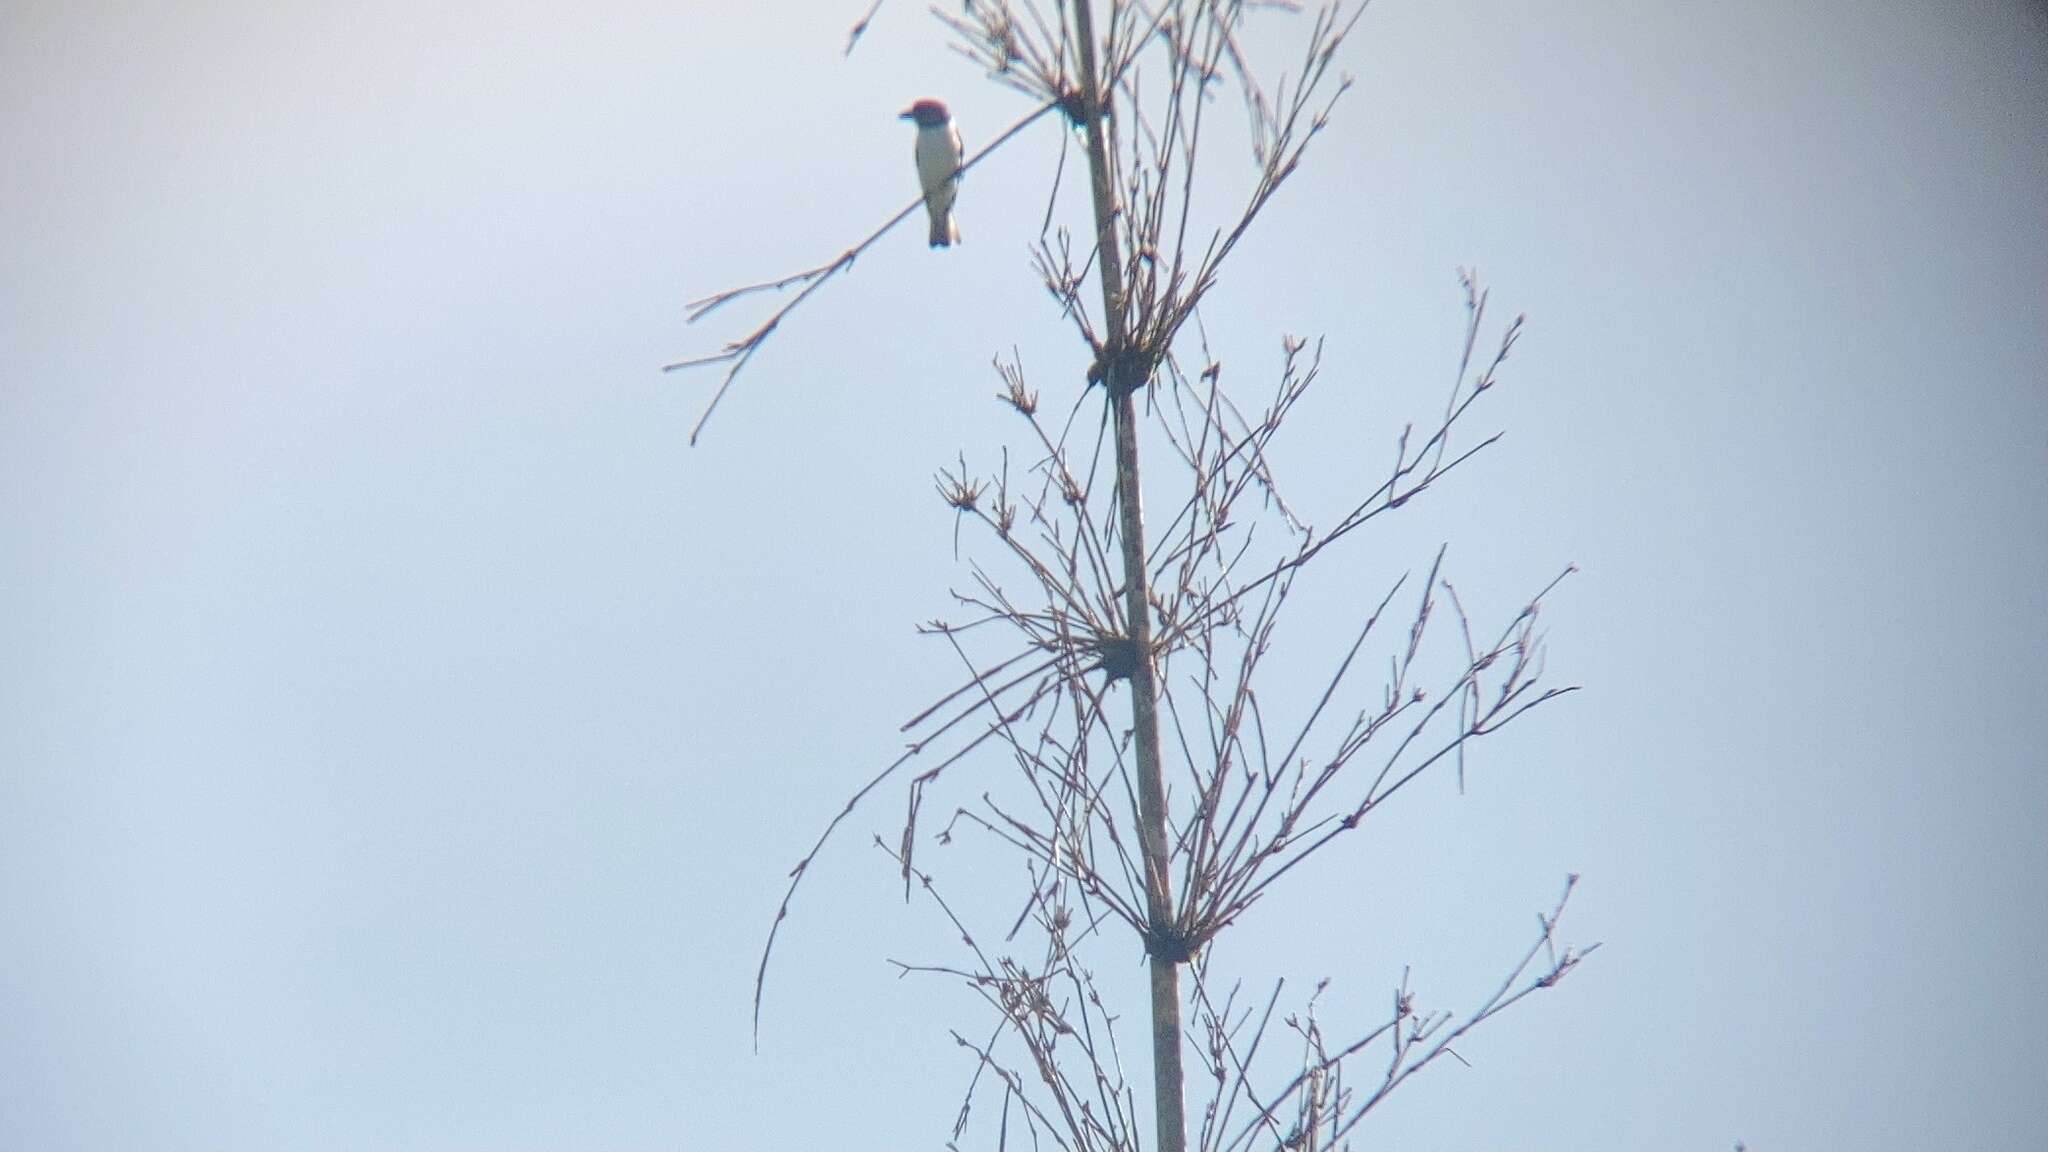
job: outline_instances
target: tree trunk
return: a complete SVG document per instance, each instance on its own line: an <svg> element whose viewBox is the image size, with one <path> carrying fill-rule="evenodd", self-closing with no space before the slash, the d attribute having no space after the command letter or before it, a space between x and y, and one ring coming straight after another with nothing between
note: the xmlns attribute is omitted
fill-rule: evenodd
<svg viewBox="0 0 2048 1152"><path fill-rule="evenodd" d="M1139 800L1140 845L1146 882L1157 1147L1160 1152L1185 1152L1185 1116L1178 955L1162 955L1154 943L1177 938L1171 880L1150 613L1150 594L1141 499L1135 394L1147 382L1128 378L1133 371L1129 359L1114 173L1103 113L1104 101L1089 0L1076 0L1074 5L1097 242L1097 257L1104 302L1103 383L1114 412L1116 464L1127 639L1132 649L1130 684Z"/></svg>

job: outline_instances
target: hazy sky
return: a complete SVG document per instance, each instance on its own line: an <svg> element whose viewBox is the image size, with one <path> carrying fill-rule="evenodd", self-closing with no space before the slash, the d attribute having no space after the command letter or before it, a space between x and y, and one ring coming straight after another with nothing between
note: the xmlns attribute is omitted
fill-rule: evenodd
<svg viewBox="0 0 2048 1152"><path fill-rule="evenodd" d="M889 2L850 59L840 51L866 0L765 4L101 4L68 0L0 7L0 1085L0 1146L28 1149L941 1148L972 1067L946 1033L988 1021L950 985L897 978L887 959L957 962L950 936L867 842L900 822L900 792L861 812L800 899L773 967L758 1056L748 1036L752 971L787 870L850 789L901 746L897 726L956 675L949 651L912 633L967 575L930 478L961 455L986 468L1016 435L988 361L1015 348L1042 393L1070 405L1086 361L1027 266L1062 129L1047 119L967 179L959 250L928 253L913 221L798 314L745 374L696 449L684 441L716 378L656 371L738 334L754 313L686 328L686 300L829 259L908 200L911 99L948 98L972 146L1028 110L950 51L920 4ZM1428 1003L1455 1009L1485 996L1569 871L1585 877L1562 935L1606 947L1564 984L1483 1029L1359 1130L1360 1148L2035 1149L2048 1124L2048 665L2048 11L2024 3L1384 4L1370 9L1342 61L1358 82L1204 314L1232 380L1264 388L1286 334L1326 337L1326 375L1278 460L1307 519L1326 524L1385 463L1403 421L1427 419L1455 368L1462 264L1531 325L1482 421L1508 431L1498 449L1348 551L1304 590L1292 675L1310 685L1363 604L1446 541L1460 593L1489 619L1576 562L1546 615L1554 680L1586 685L1486 745L1464 794L1431 777L1223 944L1218 963L1323 994L1333 1028L1376 1018L1405 965ZM967 776L933 810L973 800Z"/></svg>

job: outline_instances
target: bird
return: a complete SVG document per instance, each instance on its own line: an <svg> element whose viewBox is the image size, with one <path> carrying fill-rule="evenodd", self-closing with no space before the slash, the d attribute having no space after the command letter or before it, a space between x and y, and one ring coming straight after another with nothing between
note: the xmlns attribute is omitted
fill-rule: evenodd
<svg viewBox="0 0 2048 1152"><path fill-rule="evenodd" d="M959 132L946 105L935 99L920 99L898 117L914 121L918 129L913 152L916 169L930 219L929 245L934 248L947 247L960 241L960 232L952 217L952 208L957 195L958 169L964 157L964 149Z"/></svg>

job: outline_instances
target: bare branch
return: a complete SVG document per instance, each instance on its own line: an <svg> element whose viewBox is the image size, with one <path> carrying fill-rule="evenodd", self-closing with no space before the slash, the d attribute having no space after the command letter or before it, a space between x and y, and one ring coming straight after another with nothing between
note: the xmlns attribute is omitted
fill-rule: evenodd
<svg viewBox="0 0 2048 1152"><path fill-rule="evenodd" d="M729 289L690 303L686 320L693 323L725 305L748 296L801 286L796 295L777 308L765 322L740 339L728 343L718 352L662 365L664 373L718 364L729 365L717 390L690 431L689 442L693 447L707 422L741 371L787 316L834 276L851 268L860 255L924 204L922 197L912 200L862 240L827 263L773 280ZM1044 105L1016 122L959 166L955 176L967 172L1057 105Z"/></svg>

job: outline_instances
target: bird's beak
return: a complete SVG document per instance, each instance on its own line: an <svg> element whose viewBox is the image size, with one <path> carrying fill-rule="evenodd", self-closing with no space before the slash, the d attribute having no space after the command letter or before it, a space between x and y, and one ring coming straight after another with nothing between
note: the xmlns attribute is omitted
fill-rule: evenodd
<svg viewBox="0 0 2048 1152"><path fill-rule="evenodd" d="M915 114L914 109L907 109L900 113L898 119L915 119Z"/></svg>

